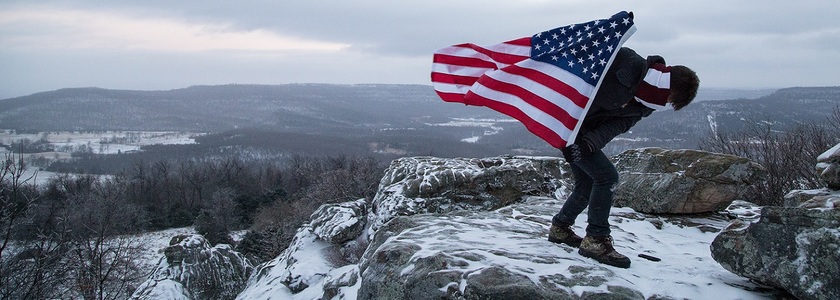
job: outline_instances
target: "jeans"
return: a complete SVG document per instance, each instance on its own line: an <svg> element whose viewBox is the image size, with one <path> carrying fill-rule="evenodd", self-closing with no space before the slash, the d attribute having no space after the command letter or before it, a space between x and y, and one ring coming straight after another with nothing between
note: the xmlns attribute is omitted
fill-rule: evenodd
<svg viewBox="0 0 840 300"><path fill-rule="evenodd" d="M618 182L618 174L614 166L602 151L598 150L577 162L570 163L573 176L575 180L573 191L559 212L552 218L552 223L557 226L572 225L579 214L589 206L586 232L586 236L610 236L610 229L608 219L613 200L613 186Z"/></svg>

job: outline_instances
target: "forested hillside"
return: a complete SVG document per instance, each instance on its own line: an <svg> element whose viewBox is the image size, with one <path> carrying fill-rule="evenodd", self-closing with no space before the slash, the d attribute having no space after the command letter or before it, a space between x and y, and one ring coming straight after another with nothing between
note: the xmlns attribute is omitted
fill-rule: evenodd
<svg viewBox="0 0 840 300"><path fill-rule="evenodd" d="M286 153L327 153L380 154L385 160L404 155L485 156L510 154L556 155L556 151L528 132L520 123L490 109L442 102L428 85L356 85L290 84L286 85L242 85L198 86L167 91L126 91L92 88L64 89L0 101L0 128L29 132L77 130L84 131L132 130L198 132L212 134L203 141L228 140L235 137L238 146L271 149ZM648 146L676 148L696 148L699 140L717 131L738 130L752 124L761 123L783 131L792 124L823 121L840 103L840 87L785 88L755 99L735 98L741 95L758 95L732 91L732 98L725 98L726 92L715 90L711 93L717 100L700 99L679 112L667 111L654 113L609 146L607 152L614 154L626 149ZM228 147L232 142L220 142Z"/></svg>

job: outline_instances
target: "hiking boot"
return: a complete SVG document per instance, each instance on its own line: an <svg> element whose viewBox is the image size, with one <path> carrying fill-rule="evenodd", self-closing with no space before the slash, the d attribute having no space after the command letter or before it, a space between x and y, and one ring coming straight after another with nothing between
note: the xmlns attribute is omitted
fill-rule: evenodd
<svg viewBox="0 0 840 300"><path fill-rule="evenodd" d="M578 253L585 257L592 258L601 263L621 268L629 268L631 263L629 258L619 253L613 248L611 236L586 236L581 243Z"/></svg>
<svg viewBox="0 0 840 300"><path fill-rule="evenodd" d="M579 236L575 234L570 225L562 226L551 225L549 231L548 239L550 242L566 244L573 247L579 247L583 239Z"/></svg>

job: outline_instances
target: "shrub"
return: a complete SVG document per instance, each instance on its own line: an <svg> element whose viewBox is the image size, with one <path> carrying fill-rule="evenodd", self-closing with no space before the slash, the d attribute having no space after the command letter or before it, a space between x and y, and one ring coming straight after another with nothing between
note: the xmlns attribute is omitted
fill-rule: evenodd
<svg viewBox="0 0 840 300"><path fill-rule="evenodd" d="M840 107L834 111L834 116L824 123L816 123L798 124L784 131L778 130L769 124L760 124L756 122L744 130L735 132L720 132L714 133L700 142L701 150L735 155L751 159L764 166L768 172L768 180L751 187L744 200L760 205L782 206L784 201L783 197L790 191L796 189L815 189L823 186L815 171L816 157L833 146L840 142Z"/></svg>

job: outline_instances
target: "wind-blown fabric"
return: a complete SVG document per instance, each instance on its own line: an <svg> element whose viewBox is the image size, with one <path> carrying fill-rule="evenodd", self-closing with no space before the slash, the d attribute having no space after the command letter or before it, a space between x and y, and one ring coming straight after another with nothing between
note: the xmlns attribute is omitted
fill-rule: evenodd
<svg viewBox="0 0 840 300"><path fill-rule="evenodd" d="M608 69L621 46L635 31L632 13L621 12L609 18L565 26L538 33L532 36L516 39L490 46L480 46L468 43L451 46L435 51L431 76L434 88L443 101L485 106L517 119L530 131L556 148L563 148L574 142L582 120L588 110L602 80L602 76Z"/></svg>

